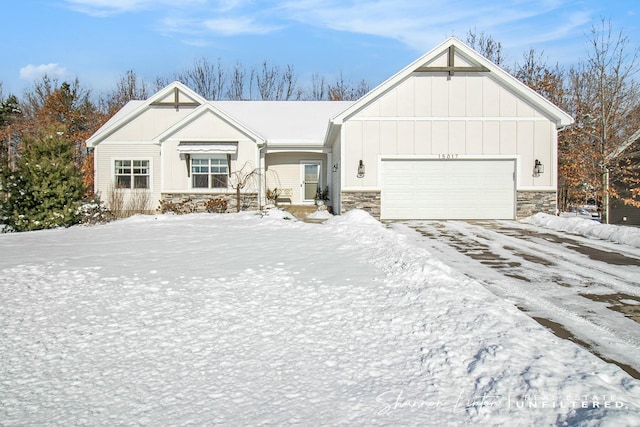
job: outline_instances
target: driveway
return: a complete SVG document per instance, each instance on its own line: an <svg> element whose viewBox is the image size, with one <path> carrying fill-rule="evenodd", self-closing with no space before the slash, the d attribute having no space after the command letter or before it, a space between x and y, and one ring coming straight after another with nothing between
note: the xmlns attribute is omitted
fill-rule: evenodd
<svg viewBox="0 0 640 427"><path fill-rule="evenodd" d="M508 300L559 336L577 343L605 361L615 363L635 378L640 379L640 249L553 231L513 221L407 221L390 225L412 236L436 257L449 266L477 280L496 295Z"/></svg>

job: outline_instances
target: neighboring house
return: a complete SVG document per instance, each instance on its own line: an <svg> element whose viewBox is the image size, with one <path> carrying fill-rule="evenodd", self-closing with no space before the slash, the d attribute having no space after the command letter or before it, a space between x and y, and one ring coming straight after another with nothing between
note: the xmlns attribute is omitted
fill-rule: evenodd
<svg viewBox="0 0 640 427"><path fill-rule="evenodd" d="M451 37L355 102L330 102L208 101L176 81L145 101L131 101L86 142L95 149L95 191L104 198L113 186L149 192L152 200L180 200L224 197L233 205L234 190L230 187L230 175L247 164L262 171L260 182L243 190L246 204L254 208L264 204L267 189L279 188L281 203L313 204L317 190L328 189L329 204L337 214L359 207L382 219L514 219L541 211L556 213L557 151L557 132L574 121L570 116L457 39Z"/></svg>
<svg viewBox="0 0 640 427"><path fill-rule="evenodd" d="M609 223L619 225L629 225L640 226L640 208L626 204L622 200L615 198L611 198L609 206ZM635 165L640 165L640 157L638 148L640 144L640 130L638 130L623 144L615 152L610 155L610 158L617 158L625 151L629 152L629 148L633 150L632 159ZM631 198L631 193L630 189L625 187L622 183L614 181L610 184L615 187L620 194Z"/></svg>

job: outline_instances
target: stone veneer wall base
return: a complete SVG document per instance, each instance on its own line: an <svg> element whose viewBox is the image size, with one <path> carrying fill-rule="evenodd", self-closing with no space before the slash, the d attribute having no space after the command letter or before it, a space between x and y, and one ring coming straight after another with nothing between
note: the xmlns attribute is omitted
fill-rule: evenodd
<svg viewBox="0 0 640 427"><path fill-rule="evenodd" d="M516 218L519 219L533 215L540 212L552 215L556 215L557 211L557 195L556 191L517 191L516 204L517 202Z"/></svg>
<svg viewBox="0 0 640 427"><path fill-rule="evenodd" d="M170 202L179 203L189 200L189 204L193 204L193 212L206 212L205 203L212 199L222 199L228 202L227 212L236 212L237 199L235 191L234 193L215 193L211 194L195 193L162 193L161 196L162 200ZM241 196L241 210L259 210L257 197L257 193L243 193Z"/></svg>
<svg viewBox="0 0 640 427"><path fill-rule="evenodd" d="M370 213L375 218L379 220L380 219L381 205L381 195L380 191L341 191L341 214L353 209L361 209Z"/></svg>
<svg viewBox="0 0 640 427"><path fill-rule="evenodd" d="M517 191L517 199L516 218L518 219L527 217L539 212L555 215L557 210L557 195L556 191ZM381 205L381 195L380 191L343 191L341 194L342 201L341 208L341 214L353 209L361 209L367 211L376 219L380 219Z"/></svg>

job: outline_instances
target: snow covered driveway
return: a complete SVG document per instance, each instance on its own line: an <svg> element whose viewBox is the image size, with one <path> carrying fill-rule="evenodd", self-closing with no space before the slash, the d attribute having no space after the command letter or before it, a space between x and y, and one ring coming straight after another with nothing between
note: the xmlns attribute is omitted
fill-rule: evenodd
<svg viewBox="0 0 640 427"><path fill-rule="evenodd" d="M532 225L510 221L462 222L458 221L438 222L406 222L427 239L418 239L419 244L445 263L479 281L489 290L511 302L557 333L583 345L606 360L614 361L636 377L640 376L640 296L640 248L558 232Z"/></svg>
<svg viewBox="0 0 640 427"><path fill-rule="evenodd" d="M559 339L504 299L496 297L478 282L441 263L407 235L388 229L363 212L355 211L319 225L287 220L279 211L263 217L252 213L215 215L141 216L100 226L0 235L0 424L7 425L425 425L637 425L640 421L640 382L569 341Z"/></svg>

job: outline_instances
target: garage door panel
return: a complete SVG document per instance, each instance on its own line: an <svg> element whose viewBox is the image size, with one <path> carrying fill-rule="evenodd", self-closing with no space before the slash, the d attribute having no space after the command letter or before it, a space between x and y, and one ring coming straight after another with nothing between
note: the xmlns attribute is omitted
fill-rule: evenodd
<svg viewBox="0 0 640 427"><path fill-rule="evenodd" d="M515 160L383 160L382 165L382 184L381 217L385 219L513 219L515 210L515 184L514 180Z"/></svg>

